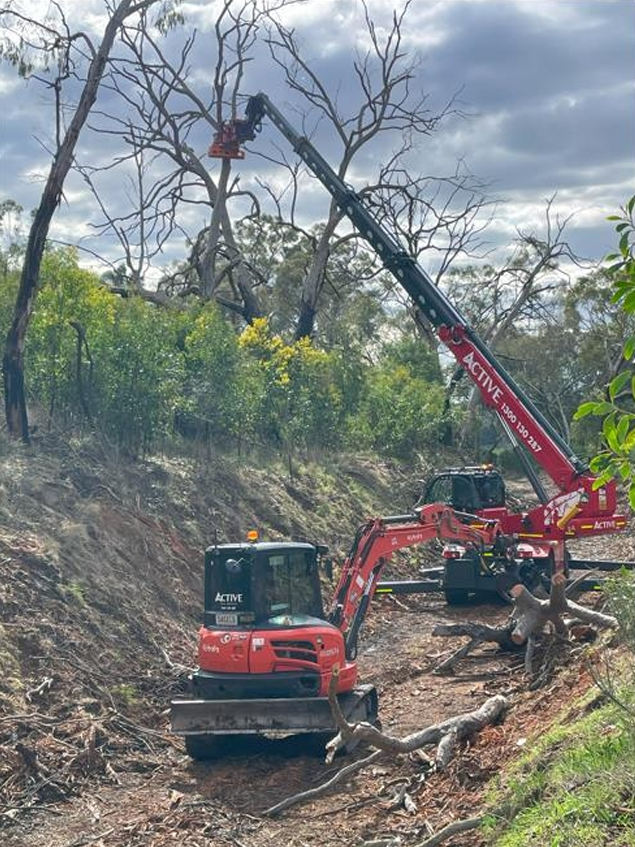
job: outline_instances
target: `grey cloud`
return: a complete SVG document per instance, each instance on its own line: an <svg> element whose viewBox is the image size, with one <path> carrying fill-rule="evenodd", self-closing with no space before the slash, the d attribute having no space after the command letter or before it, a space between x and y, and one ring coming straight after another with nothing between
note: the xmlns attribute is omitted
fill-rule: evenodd
<svg viewBox="0 0 635 847"><path fill-rule="evenodd" d="M420 140L411 158L412 167L437 176L453 172L457 158L464 158L469 169L514 203L535 203L557 190L575 206L605 208L625 200L632 188L633 144L635 140L635 26L633 5L622 0L535 0L531 2L446 0L438 3L412 2L405 34L406 48L421 51L422 64L416 86L430 95L430 109L439 109L457 90L470 119L449 121L434 136ZM30 208L36 204L41 187L27 182L19 175L36 166L46 173L50 161L33 136L51 134L52 112L44 108L42 91L34 85L2 96L3 122L0 143L0 191ZM297 22L298 34L331 92L337 92L344 113L356 105L357 89L352 69L351 30L337 31L330 19L312 20L308 28ZM289 92L265 45L260 45L246 71L244 92L267 91L295 125L301 126L293 94ZM252 154L234 169L243 186L255 188L255 176L277 175L275 166L257 155L276 144L292 159L292 153L280 135L270 125L252 146ZM370 181L396 141L382 136L356 161L354 175L358 184ZM319 149L334 164L341 149L334 132L311 111L306 122ZM300 211L305 222L323 217L328 205L328 195L317 187L302 194ZM205 91L205 72L212 76L212 35L201 32L192 63ZM91 132L83 136L81 158L108 159L113 153L112 140ZM73 198L73 221L95 219L95 211L79 180L73 179L68 186ZM579 238L603 255L611 241L608 226L576 231ZM204 152L211 137L203 121L190 142ZM113 203L126 202L122 180L104 188ZM97 105L107 111L114 108L113 96L104 89ZM371 0L370 9L388 15L390 10L386 3ZM491 229L492 240L508 237L510 228ZM58 231L64 230L64 207L55 225ZM426 41L429 34L440 35L433 44ZM328 40L329 54L321 55Z"/></svg>
<svg viewBox="0 0 635 847"><path fill-rule="evenodd" d="M546 98L590 88L610 86L627 74L629 64L625 57L630 56L630 79L635 61L635 17L633 5L620 1L560 0L552 3L528 2L447 3L441 6L437 24L448 34L440 47L431 50L425 55L424 79L436 83L442 81L456 89L461 88L468 105L490 112L501 109L533 106ZM548 6L555 13L549 20L538 12Z"/></svg>

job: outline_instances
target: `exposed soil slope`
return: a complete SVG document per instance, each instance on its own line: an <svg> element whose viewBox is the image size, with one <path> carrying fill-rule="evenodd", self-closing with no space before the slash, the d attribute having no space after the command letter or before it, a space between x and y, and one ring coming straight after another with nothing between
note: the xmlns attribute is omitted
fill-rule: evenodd
<svg viewBox="0 0 635 847"><path fill-rule="evenodd" d="M384 833L403 835L401 844L416 843L432 828L474 812L487 781L532 726L590 680L576 665L539 694L526 694L518 658L485 649L452 678L431 675L436 656L451 647L430 635L436 621L465 618L465 610L449 610L438 597L408 601L378 600L363 637L361 663L363 677L379 685L383 726L399 736L480 704L493 692L512 693L515 707L504 725L486 730L446 774L425 779L426 767L418 757L371 767L344 789L274 820L261 817L262 810L291 794L321 782L341 764L329 768L295 743L265 743L233 751L233 756L211 766L191 764L178 741L167 734L167 705L183 684L183 667L192 665L202 594L202 550L217 536L219 541L234 540L256 525L268 536L326 541L337 556L346 553L357 525L366 515L403 512L411 502L412 478L398 468L363 460L341 460L330 469L257 467L255 462L213 458L182 460L163 458L131 464L67 444L43 444L31 450L5 444L0 459L0 838L6 847L78 847L83 844L120 845L323 845L358 844ZM635 558L631 535L618 542L599 541L597 548L605 558ZM504 620L508 610L497 604L470 609L470 618L492 622ZM418 807L411 813L390 803L402 785ZM418 553L414 564L431 554Z"/></svg>

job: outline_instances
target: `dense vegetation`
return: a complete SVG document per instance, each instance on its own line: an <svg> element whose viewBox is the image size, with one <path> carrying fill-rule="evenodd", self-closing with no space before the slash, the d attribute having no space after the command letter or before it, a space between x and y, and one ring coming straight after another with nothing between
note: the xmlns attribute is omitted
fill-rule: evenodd
<svg viewBox="0 0 635 847"><path fill-rule="evenodd" d="M291 300L297 247L293 242L279 260L270 284L271 318L257 318L249 325L214 302L191 298L164 307L112 288L110 282L81 267L75 250L50 247L44 257L39 295L26 347L27 385L31 401L41 410L39 426L98 432L114 444L136 455L185 438L218 448L244 451L262 445L287 454L354 449L407 460L420 453L434 452L440 441L457 438L469 385L464 379L449 399L445 388L453 364L420 333L404 308L380 296L381 279L339 288L350 292L337 303L324 303L314 340L295 340L282 306ZM565 437L587 455L597 448L597 427L591 418L570 428L571 417L594 385L602 386L612 373L630 317L611 305L608 279L602 271L548 295L549 321L520 319L497 344L497 353ZM0 332L4 338L17 287L21 256L19 244L11 244L0 256ZM485 416L470 432L465 449L472 459L497 452L499 435ZM450 276L451 296L462 300L479 270ZM466 298L466 310L485 333L488 325ZM356 258L361 279L371 260L363 256ZM351 257L341 267L342 276L356 267Z"/></svg>
<svg viewBox="0 0 635 847"><path fill-rule="evenodd" d="M635 358L635 336L631 327L625 327L622 365L613 376L602 399L583 403L575 417L581 419L591 415L602 417L603 448L592 461L592 469L600 474L598 486L607 479L617 477L629 486L630 506L635 509L635 375L632 368ZM606 260L611 262L609 272L613 287L612 302L621 306L625 316L632 317L635 313L635 195L628 202L620 215L611 216L611 220L616 221L616 230L618 237L618 252L609 255Z"/></svg>

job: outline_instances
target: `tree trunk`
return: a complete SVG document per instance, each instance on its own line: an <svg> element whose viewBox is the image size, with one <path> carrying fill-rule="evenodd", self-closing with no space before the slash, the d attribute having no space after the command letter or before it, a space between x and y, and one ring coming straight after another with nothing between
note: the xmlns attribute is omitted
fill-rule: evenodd
<svg viewBox="0 0 635 847"><path fill-rule="evenodd" d="M73 161L74 152L79 136L97 96L98 90L117 31L133 6L133 0L121 0L106 27L100 47L93 57L77 108L53 160L45 187L30 230L13 318L6 340L3 358L4 396L7 427L9 433L29 444L29 430L24 378L24 351L27 332L39 286L39 278L42 258L51 221L62 196L64 182Z"/></svg>
<svg viewBox="0 0 635 847"><path fill-rule="evenodd" d="M564 637L568 634L568 627L562 616L566 613L587 623L601 627L616 628L618 623L615 617L582 606L568 599L566 595L566 577L562 572L553 575L550 596L548 600L540 600L533 595L521 584L513 586L510 593L514 601L512 640L517 645L523 645L530 636L538 635L548 622L552 625L556 633Z"/></svg>
<svg viewBox="0 0 635 847"><path fill-rule="evenodd" d="M333 201L330 208L329 218L319 240L314 257L303 285L298 322L295 334L295 339L310 338L313 334L315 327L315 318L320 295L324 282L326 268L330 253L330 240L340 218L337 209Z"/></svg>

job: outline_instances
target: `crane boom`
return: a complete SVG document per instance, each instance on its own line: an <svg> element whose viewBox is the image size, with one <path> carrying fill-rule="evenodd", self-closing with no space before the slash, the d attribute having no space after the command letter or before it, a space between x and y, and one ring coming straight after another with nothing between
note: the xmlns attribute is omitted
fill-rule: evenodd
<svg viewBox="0 0 635 847"><path fill-rule="evenodd" d="M521 444L557 486L559 493L550 500L539 485L535 485L541 505L521 518L511 514L503 522L504 531L531 537L544 537L554 540L581 535L591 535L622 530L627 525L624 516L617 513L616 485L613 481L596 488L594 476L493 354L459 311L435 284L430 276L379 222L357 194L345 183L308 139L297 132L266 94L260 93L249 99L245 118L224 123L215 137L209 155L239 158L245 156L239 145L256 137L265 116L269 118L331 195L336 203L436 330L437 334L478 389L485 405L495 412L509 437Z"/></svg>

